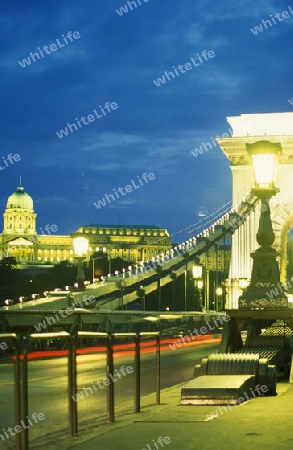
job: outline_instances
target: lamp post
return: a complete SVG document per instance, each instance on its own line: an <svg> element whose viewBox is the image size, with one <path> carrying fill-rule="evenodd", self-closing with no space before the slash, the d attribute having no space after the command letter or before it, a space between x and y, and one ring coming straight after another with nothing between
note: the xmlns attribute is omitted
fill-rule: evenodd
<svg viewBox="0 0 293 450"><path fill-rule="evenodd" d="M138 290L137 289L137 294L138 296L141 300L141 306L143 311L147 310L146 309L145 300L145 290L143 286L140 286Z"/></svg>
<svg viewBox="0 0 293 450"><path fill-rule="evenodd" d="M216 300L216 311L222 310L222 302L223 288L219 286L220 287L217 287L215 292L217 297ZM220 309L219 306L219 302L220 304Z"/></svg>
<svg viewBox="0 0 293 450"><path fill-rule="evenodd" d="M184 273L184 311L187 311L187 282L188 268L189 256L190 256L188 252L185 252L183 255L183 257L185 260L186 261Z"/></svg>
<svg viewBox="0 0 293 450"><path fill-rule="evenodd" d="M173 271L172 271L170 275L171 279L173 280L172 295L172 311L175 311L175 305L176 289L176 285L177 273Z"/></svg>
<svg viewBox="0 0 293 450"><path fill-rule="evenodd" d="M121 302L120 306L123 311L124 306L123 303L123 292L126 286L126 282L124 278L123 277L120 281L119 285L121 294Z"/></svg>
<svg viewBox="0 0 293 450"><path fill-rule="evenodd" d="M163 270L161 265L157 264L156 267L157 277L157 281L158 299L158 308L160 312L161 310L161 290L160 279L160 275L162 271Z"/></svg>
<svg viewBox="0 0 293 450"><path fill-rule="evenodd" d="M78 267L76 281L78 287L84 287L85 274L84 273L83 269L82 262L86 257L87 252L89 244L89 240L83 237L76 237L74 238L73 239L73 244L74 248L75 256L78 262Z"/></svg>
<svg viewBox="0 0 293 450"><path fill-rule="evenodd" d="M91 258L91 259L93 262L93 274L92 272L93 278L93 282L95 278L95 266L94 261L97 260L101 259L108 258L109 264L109 272L111 275L111 256L107 254L104 256Z"/></svg>
<svg viewBox="0 0 293 450"><path fill-rule="evenodd" d="M196 289L197 298L196 301L196 310L199 310L201 305L201 290L203 286L202 278L203 272L203 268L202 264L198 263L192 267L192 273L194 281L194 286ZM199 294L199 299L198 297Z"/></svg>
<svg viewBox="0 0 293 450"><path fill-rule="evenodd" d="M203 279L199 279L197 282L197 287L199 290L199 310L203 310L201 309L205 307L202 304L202 291L204 284Z"/></svg>
<svg viewBox="0 0 293 450"><path fill-rule="evenodd" d="M278 143L272 143L268 141L260 141L253 144L247 144L246 149L251 158L255 177L255 186L251 192L261 200L261 213L259 223L259 228L256 237L258 244L261 246L251 254L253 260L253 264L250 284L239 298L239 309L275 309L288 307L288 300L284 293L279 291L278 286L280 282L280 275L278 263L276 259L279 254L272 246L275 238L272 226L269 203L270 198L280 191L275 185L276 174L278 158L281 152L281 145ZM275 289L277 295L270 299L267 294L268 290Z"/></svg>

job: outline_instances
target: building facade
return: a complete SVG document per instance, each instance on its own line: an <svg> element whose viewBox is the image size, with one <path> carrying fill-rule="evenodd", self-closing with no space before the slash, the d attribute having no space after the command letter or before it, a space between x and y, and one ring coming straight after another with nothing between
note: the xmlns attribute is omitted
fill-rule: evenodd
<svg viewBox="0 0 293 450"><path fill-rule="evenodd" d="M228 274L230 265L231 253L231 245L226 244L222 244L222 245L212 251L209 252L203 259L205 267L210 270L217 272L217 271L221 272L226 273Z"/></svg>
<svg viewBox="0 0 293 450"><path fill-rule="evenodd" d="M15 257L18 263L45 264L55 264L65 260L74 261L74 252L73 241L74 237L85 237L90 241L86 260L95 252L104 251L112 258L119 257L128 261L135 262L146 261L160 253L171 248L171 239L168 230L153 226L119 226L92 224L83 226L69 236L48 234L37 234L36 221L37 215L34 211L33 201L20 184L15 192L9 196L4 214L4 227L0 238L1 258L8 256Z"/></svg>
<svg viewBox="0 0 293 450"><path fill-rule="evenodd" d="M146 226L122 226L100 225L93 224L81 227L76 232L71 234L71 238L83 236L89 240L89 253L91 254L95 252L102 251L106 252L111 258L119 257L124 260L136 262L145 261L149 260L159 254L171 248L171 239L167 230L156 227Z"/></svg>

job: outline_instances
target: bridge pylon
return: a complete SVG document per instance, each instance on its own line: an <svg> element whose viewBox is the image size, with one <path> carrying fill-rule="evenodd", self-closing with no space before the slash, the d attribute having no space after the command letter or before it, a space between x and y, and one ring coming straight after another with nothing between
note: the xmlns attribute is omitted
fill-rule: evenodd
<svg viewBox="0 0 293 450"><path fill-rule="evenodd" d="M247 148L247 144L254 144L260 141L268 141L275 144L279 143L282 150L279 160L276 184L280 189L279 193L271 199L272 221L275 237L275 241L273 247L279 255L277 258L280 266L280 282L286 285L287 253L288 234L293 225L293 195L292 186L293 164L293 113L269 113L265 114L243 114L239 116L226 117L232 131L232 136L216 139L222 150L229 160L232 173L233 204L238 204L254 185L254 174ZM252 269L252 260L250 255L258 246L256 239L257 229L261 211L260 201L248 217L239 218L238 228L233 235L232 239L231 258L229 278L226 284L227 294L227 309L239 309L239 298L243 293L242 281L246 279L246 284L250 284Z"/></svg>

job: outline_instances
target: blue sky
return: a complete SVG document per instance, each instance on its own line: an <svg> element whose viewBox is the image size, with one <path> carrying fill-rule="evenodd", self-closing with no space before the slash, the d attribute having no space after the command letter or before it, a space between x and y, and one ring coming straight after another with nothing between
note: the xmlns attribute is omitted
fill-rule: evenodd
<svg viewBox="0 0 293 450"><path fill-rule="evenodd" d="M16 188L21 173L25 189L34 199L38 229L48 224L57 224L59 234L67 234L88 223L158 225L173 233L197 221L200 209L210 213L231 199L231 174L228 161L218 146L196 158L190 153L193 149L228 131L227 116L251 113L293 111L287 99L293 97L292 64L293 15L256 35L249 30L274 15L288 10L288 2L264 0L236 3L230 0L216 4L210 0L191 2L187 0L140 0L141 5L120 16L116 10L125 5L126 0L49 1L11 1L1 5L0 19L2 48L1 67L1 143L0 162L11 153L20 155L21 160L0 171L0 209L4 210L8 195ZM119 108L60 139L56 133L83 116L87 116L107 102L116 102ZM152 82L165 73L196 58L204 50L213 51L216 56L158 87ZM155 179L97 209L93 203L116 190L129 184L145 173L154 173ZM69 31L79 31L80 37L24 67L17 63L42 48L62 41Z"/></svg>

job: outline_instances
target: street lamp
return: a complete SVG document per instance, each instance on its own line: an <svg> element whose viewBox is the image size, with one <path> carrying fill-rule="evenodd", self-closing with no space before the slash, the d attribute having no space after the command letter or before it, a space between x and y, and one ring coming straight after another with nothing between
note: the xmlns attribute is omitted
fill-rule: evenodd
<svg viewBox="0 0 293 450"><path fill-rule="evenodd" d="M79 287L84 286L83 283L85 279L85 277L83 269L82 262L85 258L87 253L89 243L88 239L87 239L83 237L77 237L73 238L73 244L74 248L75 256L78 262L78 269L77 273L76 282Z"/></svg>
<svg viewBox="0 0 293 450"><path fill-rule="evenodd" d="M281 153L281 144L267 141L260 141L253 144L247 144L246 149L251 158L254 172L255 182L255 186L251 192L261 200L261 213L259 223L259 228L256 237L257 241L260 246L255 252L251 253L253 260L253 264L250 284L239 298L239 309L267 309L288 308L288 302L287 297L278 288L280 281L280 275L278 263L276 259L279 255L277 251L271 247L275 238L272 226L269 203L269 199L276 194L279 190L275 185L278 158ZM276 296L269 298L267 294L269 288L271 290L275 288Z"/></svg>
<svg viewBox="0 0 293 450"><path fill-rule="evenodd" d="M143 286L140 286L138 290L137 289L137 294L138 296L141 300L141 306L143 311L145 311L146 307L145 302L145 290Z"/></svg>
<svg viewBox="0 0 293 450"><path fill-rule="evenodd" d="M121 278L119 284L121 296L120 295L121 301L121 302L120 306L123 311L124 306L123 303L123 292L126 286L126 282L125 279Z"/></svg>
<svg viewBox="0 0 293 450"><path fill-rule="evenodd" d="M161 265L157 264L156 267L157 277L157 281L158 299L158 308L160 312L161 310L161 299L162 301L161 294L161 289L160 278L160 274L161 274L163 269Z"/></svg>
<svg viewBox="0 0 293 450"><path fill-rule="evenodd" d="M175 311L175 305L176 289L176 285L177 273L173 271L172 271L170 275L171 279L173 280L172 295L172 310Z"/></svg>
<svg viewBox="0 0 293 450"><path fill-rule="evenodd" d="M197 298L196 299L196 310L200 310L202 299L202 294L203 282L202 278L203 274L203 268L202 264L198 263L192 267L192 273L194 281L194 286L196 289ZM198 297L199 294L199 299Z"/></svg>
<svg viewBox="0 0 293 450"><path fill-rule="evenodd" d="M216 288L216 293L217 297L216 304L216 311L222 310L222 302L223 288L219 286L219 287ZM220 304L220 309L219 306L219 302Z"/></svg>
<svg viewBox="0 0 293 450"><path fill-rule="evenodd" d="M203 304L203 294L202 296L204 284L203 279L198 279L197 282L197 287L199 291L199 310L202 310L202 308L206 309L204 305Z"/></svg>
<svg viewBox="0 0 293 450"><path fill-rule="evenodd" d="M106 258L108 259L109 267L109 274L111 274L111 256L107 254L106 255L98 257L91 258L93 266L92 277L93 277L93 281L94 283L95 275L95 260L103 259ZM103 251L104 253L104 248Z"/></svg>
<svg viewBox="0 0 293 450"><path fill-rule="evenodd" d="M185 258L186 265L185 263L184 278L184 311L187 311L187 280L188 268L189 256L190 256L188 252L186 252L183 255L184 260ZM179 248L181 247L179 244Z"/></svg>
<svg viewBox="0 0 293 450"><path fill-rule="evenodd" d="M192 270L193 278L198 279L202 278L203 268L203 266L199 264L198 265L194 265L192 268Z"/></svg>

